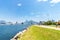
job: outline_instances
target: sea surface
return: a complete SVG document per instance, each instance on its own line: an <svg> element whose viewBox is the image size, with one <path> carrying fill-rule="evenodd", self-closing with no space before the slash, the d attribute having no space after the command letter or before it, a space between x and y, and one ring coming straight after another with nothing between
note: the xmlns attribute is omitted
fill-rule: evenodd
<svg viewBox="0 0 60 40"><path fill-rule="evenodd" d="M9 40L14 37L17 33L25 29L32 24L16 24L14 25L0 25L0 40Z"/></svg>

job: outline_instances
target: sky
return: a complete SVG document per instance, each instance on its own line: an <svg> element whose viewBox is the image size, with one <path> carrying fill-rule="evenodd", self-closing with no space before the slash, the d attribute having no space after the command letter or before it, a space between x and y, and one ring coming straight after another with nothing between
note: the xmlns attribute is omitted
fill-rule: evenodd
<svg viewBox="0 0 60 40"><path fill-rule="evenodd" d="M53 20L60 20L60 0L0 0L0 20L4 20L14 22L18 21L16 22L20 22L28 20L40 21Z"/></svg>

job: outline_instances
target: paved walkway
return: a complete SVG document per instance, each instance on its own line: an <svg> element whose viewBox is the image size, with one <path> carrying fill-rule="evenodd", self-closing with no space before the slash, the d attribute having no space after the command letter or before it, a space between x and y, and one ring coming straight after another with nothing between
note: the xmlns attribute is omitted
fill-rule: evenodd
<svg viewBox="0 0 60 40"><path fill-rule="evenodd" d="M34 25L36 26L46 28L57 30L60 30L60 28L53 27L49 26L41 25Z"/></svg>

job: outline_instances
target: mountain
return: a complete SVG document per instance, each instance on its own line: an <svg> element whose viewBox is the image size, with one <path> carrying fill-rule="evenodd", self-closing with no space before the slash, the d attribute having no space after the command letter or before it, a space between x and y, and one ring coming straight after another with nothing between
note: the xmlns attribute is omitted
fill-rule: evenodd
<svg viewBox="0 0 60 40"><path fill-rule="evenodd" d="M30 20L32 21L27 21L23 23L25 24L32 25L37 24L39 23L34 21Z"/></svg>
<svg viewBox="0 0 60 40"><path fill-rule="evenodd" d="M6 24L6 21L2 20L0 20L0 24Z"/></svg>

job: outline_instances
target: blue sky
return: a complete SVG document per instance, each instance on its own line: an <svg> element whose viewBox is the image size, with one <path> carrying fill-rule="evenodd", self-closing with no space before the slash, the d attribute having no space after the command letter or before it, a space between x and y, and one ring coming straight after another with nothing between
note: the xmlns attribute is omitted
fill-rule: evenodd
<svg viewBox="0 0 60 40"><path fill-rule="evenodd" d="M51 19L56 20L60 20L60 0L0 0L0 20L13 21L11 22L19 21L17 22L28 20L41 21L43 21L46 20L44 21L49 20L53 20Z"/></svg>

